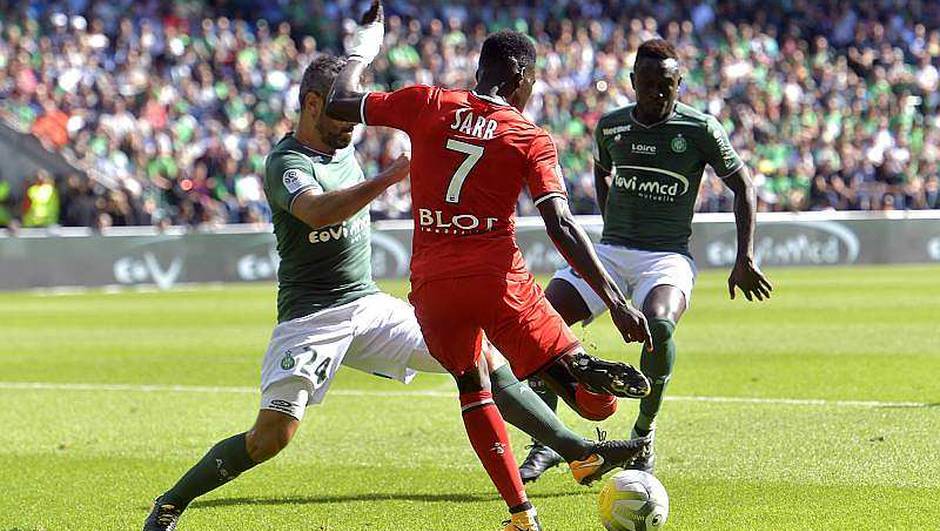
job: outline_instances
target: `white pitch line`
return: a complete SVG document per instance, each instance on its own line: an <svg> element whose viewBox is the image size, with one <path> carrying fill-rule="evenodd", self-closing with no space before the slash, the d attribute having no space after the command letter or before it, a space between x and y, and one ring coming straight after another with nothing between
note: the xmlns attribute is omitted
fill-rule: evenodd
<svg viewBox="0 0 940 531"><path fill-rule="evenodd" d="M39 390L84 391L138 392L153 393L199 393L216 394L220 393L239 394L259 394L258 387L170 385L83 383L23 382L0 382L0 390ZM861 408L924 408L933 405L925 402L806 399L708 396L667 396L665 400L672 401L739 404L811 406L828 407ZM368 397L418 397L455 398L455 392L427 390L378 391L338 389L330 391L330 395L341 396Z"/></svg>
<svg viewBox="0 0 940 531"><path fill-rule="evenodd" d="M803 399L775 398L743 397L696 396L666 396L665 401L684 401L720 403L757 404L786 405L811 406L822 406L868 408L925 408L934 405L926 402L896 401L873 401L851 400Z"/></svg>

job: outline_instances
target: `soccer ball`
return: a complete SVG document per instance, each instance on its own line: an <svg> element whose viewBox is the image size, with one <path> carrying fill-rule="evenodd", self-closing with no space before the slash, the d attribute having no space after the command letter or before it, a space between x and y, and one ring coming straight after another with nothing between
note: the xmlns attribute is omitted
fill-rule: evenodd
<svg viewBox="0 0 940 531"><path fill-rule="evenodd" d="M599 496L599 509L601 522L608 531L641 531L659 529L664 526L668 517L669 505L668 494L659 480L649 473L636 470L626 470L615 475L607 480Z"/></svg>

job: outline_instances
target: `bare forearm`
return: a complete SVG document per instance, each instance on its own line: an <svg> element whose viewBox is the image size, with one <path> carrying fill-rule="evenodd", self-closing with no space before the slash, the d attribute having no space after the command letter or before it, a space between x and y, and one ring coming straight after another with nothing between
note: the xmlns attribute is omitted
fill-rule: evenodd
<svg viewBox="0 0 940 531"><path fill-rule="evenodd" d="M368 65L362 62L359 58L351 57L335 80L333 88L329 96L326 108L327 115L334 119L360 123L365 120L361 113L361 101L364 96L360 86L362 74Z"/></svg>
<svg viewBox="0 0 940 531"><path fill-rule="evenodd" d="M743 194L736 196L734 209L736 222L737 234L737 254L739 259L744 258L750 259L753 255L753 243L755 228L755 210L754 192L751 188L747 195Z"/></svg>
<svg viewBox="0 0 940 531"><path fill-rule="evenodd" d="M394 181L383 178L376 178L345 189L316 195L312 194L302 196L296 200L292 208L292 214L306 223L312 228L320 228L341 223L353 216L368 205L388 188Z"/></svg>
<svg viewBox="0 0 940 531"><path fill-rule="evenodd" d="M735 195L734 202L734 210L737 233L737 259L753 259L753 243L755 230L756 210L756 193L747 170L743 168L739 172L726 179L726 183Z"/></svg>
<svg viewBox="0 0 940 531"><path fill-rule="evenodd" d="M568 212L561 215L542 215L546 223L546 230L559 252L573 269L584 279L601 298L608 307L614 304L626 304L626 300L623 294L600 263L592 243L583 229Z"/></svg>

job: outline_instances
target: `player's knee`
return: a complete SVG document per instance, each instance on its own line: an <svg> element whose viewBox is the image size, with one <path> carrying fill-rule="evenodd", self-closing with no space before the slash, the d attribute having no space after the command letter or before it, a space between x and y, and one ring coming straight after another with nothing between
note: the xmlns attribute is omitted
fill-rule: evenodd
<svg viewBox="0 0 940 531"><path fill-rule="evenodd" d="M673 337L676 326L675 322L670 319L664 318L653 318L648 321L648 324L652 338L654 343L661 344L670 341Z"/></svg>
<svg viewBox="0 0 940 531"><path fill-rule="evenodd" d="M292 438L295 429L289 420L285 422L267 422L257 424L248 434L246 438L248 453L255 463L260 463L274 457L287 446Z"/></svg>
<svg viewBox="0 0 940 531"><path fill-rule="evenodd" d="M481 357L481 363L476 367L458 374L453 375L457 385L458 391L461 395L465 394L481 392L491 392L490 382L485 361Z"/></svg>
<svg viewBox="0 0 940 531"><path fill-rule="evenodd" d="M584 389L582 385L577 385L575 393L575 399L579 415L588 420L595 421L604 421L616 412L618 403L617 398L612 395L594 393Z"/></svg>

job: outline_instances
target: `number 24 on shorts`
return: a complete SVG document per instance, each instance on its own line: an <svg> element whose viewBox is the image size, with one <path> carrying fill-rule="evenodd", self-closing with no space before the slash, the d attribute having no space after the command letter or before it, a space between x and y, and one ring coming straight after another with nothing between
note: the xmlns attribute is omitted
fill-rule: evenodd
<svg viewBox="0 0 940 531"><path fill-rule="evenodd" d="M324 356L319 361L319 355L312 347L306 346L302 351L311 353L311 359L307 363L312 366L319 362L314 371L316 378L315 385L321 386L328 376L328 371L332 360L329 356ZM279 364L282 370L289 370L293 369L296 363L296 354L291 350L286 350Z"/></svg>

